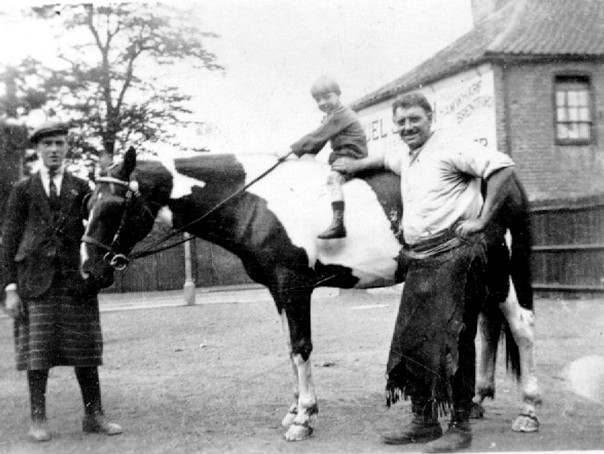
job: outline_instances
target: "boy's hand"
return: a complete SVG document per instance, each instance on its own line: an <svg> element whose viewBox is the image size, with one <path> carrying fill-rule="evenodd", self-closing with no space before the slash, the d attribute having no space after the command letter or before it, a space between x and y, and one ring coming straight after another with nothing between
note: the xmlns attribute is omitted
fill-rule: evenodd
<svg viewBox="0 0 604 454"><path fill-rule="evenodd" d="M345 158L340 158L333 162L331 166L331 169L340 173L345 174L353 175L359 170L357 164L358 161L353 159L344 157Z"/></svg>
<svg viewBox="0 0 604 454"><path fill-rule="evenodd" d="M290 156L296 156L293 151L294 150L288 149L286 150L281 150L276 152L275 154L280 161L287 159Z"/></svg>

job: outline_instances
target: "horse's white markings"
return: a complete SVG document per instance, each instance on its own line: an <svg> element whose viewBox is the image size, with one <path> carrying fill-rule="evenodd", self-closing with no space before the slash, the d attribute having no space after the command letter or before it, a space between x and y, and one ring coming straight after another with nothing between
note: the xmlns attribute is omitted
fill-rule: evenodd
<svg viewBox="0 0 604 454"><path fill-rule="evenodd" d="M382 308L389 307L389 305L385 304L370 304L368 305L354 306L349 309L356 310L365 310L377 308Z"/></svg>
<svg viewBox="0 0 604 454"><path fill-rule="evenodd" d="M313 267L316 262L345 266L351 268L353 273L359 280L357 287L367 287L389 285L393 283L397 257L401 246L390 228L390 222L382 208L374 192L363 180L350 180L344 187L346 208L345 219L347 230L347 239L325 241L317 240L316 236L330 224L332 215L331 202L325 188L329 166L314 160L300 160L296 163L287 161L274 170L269 177L260 180L247 190L267 201L268 207L278 218L286 230L293 244L304 249L309 257L309 266ZM246 184L274 164L274 157L253 155L238 157L246 172Z"/></svg>
<svg viewBox="0 0 604 454"><path fill-rule="evenodd" d="M173 213L168 206L163 206L159 211L157 215L156 220L171 227L173 226Z"/></svg>
<svg viewBox="0 0 604 454"><path fill-rule="evenodd" d="M81 241L80 246L80 263L83 264L87 262L89 258L88 252L87 249L87 244ZM80 273L81 275L84 279L88 278L88 274L83 271L82 267L80 267Z"/></svg>
<svg viewBox="0 0 604 454"><path fill-rule="evenodd" d="M203 188L206 184L204 181L198 180L179 173L176 169L174 159L171 157L160 155L159 159L165 168L169 171L173 178L173 186L170 198L173 199L178 199L191 194L193 187L199 187Z"/></svg>

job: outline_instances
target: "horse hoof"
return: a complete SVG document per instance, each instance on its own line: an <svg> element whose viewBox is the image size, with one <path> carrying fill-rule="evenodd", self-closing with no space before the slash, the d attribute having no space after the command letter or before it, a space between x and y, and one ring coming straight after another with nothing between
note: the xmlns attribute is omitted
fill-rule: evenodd
<svg viewBox="0 0 604 454"><path fill-rule="evenodd" d="M281 425L286 428L288 428L293 424L295 419L297 415L297 412L291 412L290 410L282 420Z"/></svg>
<svg viewBox="0 0 604 454"><path fill-rule="evenodd" d="M312 435L313 431L312 427L308 425L296 424L292 424L284 436L287 441L299 441L304 440L308 438Z"/></svg>
<svg viewBox="0 0 604 454"><path fill-rule="evenodd" d="M470 410L470 419L482 419L484 416L485 411L484 407L480 404L473 401Z"/></svg>
<svg viewBox="0 0 604 454"><path fill-rule="evenodd" d="M512 425L512 430L516 432L532 433L539 431L539 421L536 416L528 415L524 415L522 414L516 418Z"/></svg>

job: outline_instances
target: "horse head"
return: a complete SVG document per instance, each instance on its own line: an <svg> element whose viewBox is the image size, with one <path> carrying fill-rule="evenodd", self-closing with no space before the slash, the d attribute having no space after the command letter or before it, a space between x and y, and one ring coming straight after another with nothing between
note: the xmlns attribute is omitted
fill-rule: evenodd
<svg viewBox="0 0 604 454"><path fill-rule="evenodd" d="M128 257L134 246L146 236L152 229L155 217L147 201L139 190L139 185L134 176L136 164L136 151L131 147L126 153L122 163L109 168L104 176L97 179L95 189L87 203L87 207L89 214L88 221L81 245L81 272L83 277L99 288L109 287L113 282L113 271L125 269L129 261Z"/></svg>

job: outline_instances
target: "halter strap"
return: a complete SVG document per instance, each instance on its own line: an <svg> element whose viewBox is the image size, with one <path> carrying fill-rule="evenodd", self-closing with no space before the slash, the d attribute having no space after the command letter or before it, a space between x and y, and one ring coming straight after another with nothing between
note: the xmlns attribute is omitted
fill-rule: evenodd
<svg viewBox="0 0 604 454"><path fill-rule="evenodd" d="M290 156L294 151L290 151L289 153L277 159L277 162L251 181L219 202L208 211L193 221L160 238L156 243L156 246L179 234L185 231L185 228L202 220L231 200L238 196L254 184L270 173ZM149 247L134 254L129 254L129 259L137 259L158 253L169 249L189 241L195 237L191 237L180 240L163 247L153 249ZM108 177L100 177L95 181L103 183L112 183L127 187L130 192L135 194L139 193L136 181L130 181L122 180L110 176ZM115 254L113 248L99 243L89 237L85 236L82 241L98 246ZM119 229L114 238L113 246L117 238ZM136 185L136 190L131 186L134 182ZM124 220L123 217L120 225Z"/></svg>
<svg viewBox="0 0 604 454"><path fill-rule="evenodd" d="M101 183L107 183L120 185L129 188L130 184L130 181L126 181L113 177L108 176L110 177L100 177L96 179L96 182Z"/></svg>

